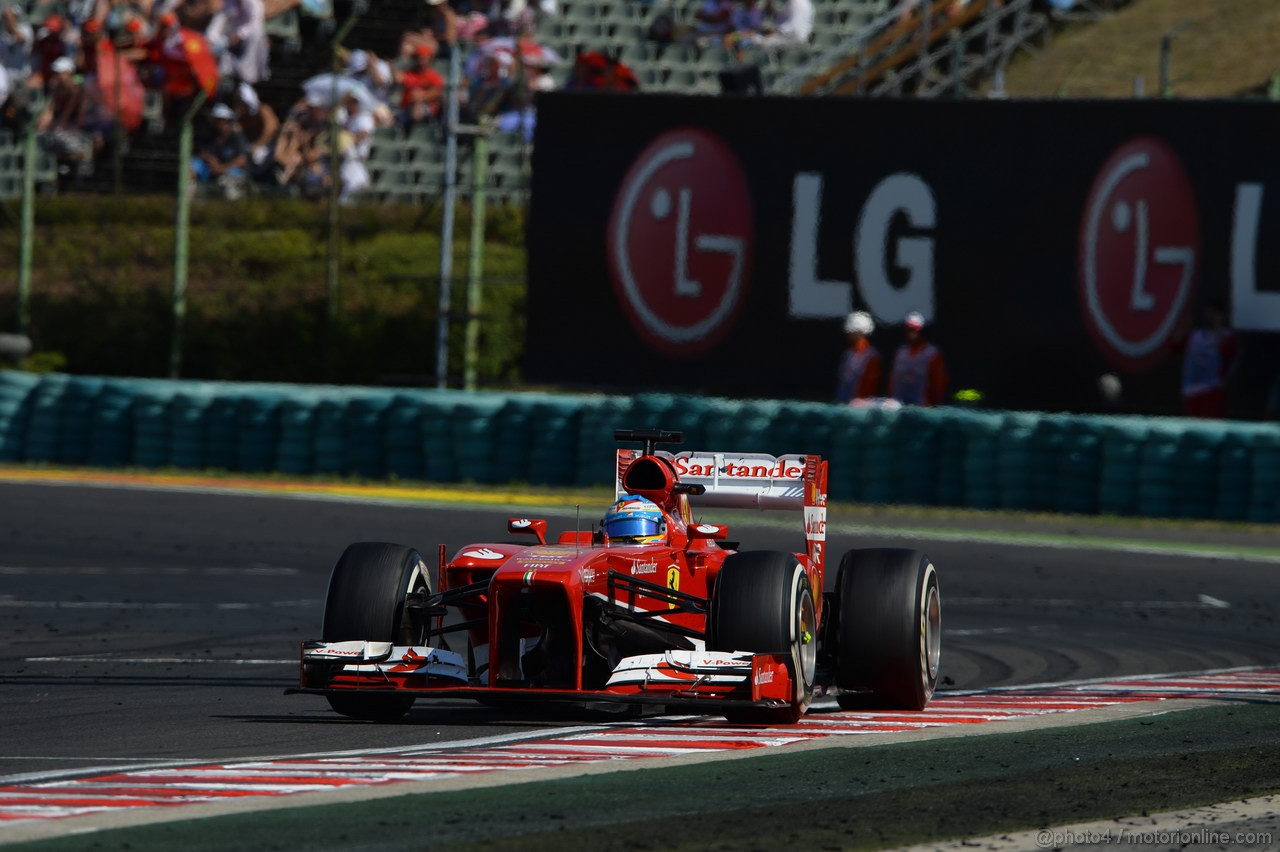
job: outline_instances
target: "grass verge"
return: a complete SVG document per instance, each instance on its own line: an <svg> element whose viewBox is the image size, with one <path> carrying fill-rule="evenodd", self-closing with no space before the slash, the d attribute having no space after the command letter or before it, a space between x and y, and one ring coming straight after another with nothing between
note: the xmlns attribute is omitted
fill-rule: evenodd
<svg viewBox="0 0 1280 852"><path fill-rule="evenodd" d="M1280 69L1275 47L1280 40L1280 6L1272 0L1232 0L1228 3L1199 0L1137 0L1096 23L1071 24L1053 36L1047 48L1033 56L1021 56L1006 71L1005 90L1013 97L1061 97L1084 98L1132 96L1135 78L1142 76L1147 95L1159 95L1161 39L1171 34L1170 69L1171 94L1186 98L1233 97L1261 89Z"/></svg>

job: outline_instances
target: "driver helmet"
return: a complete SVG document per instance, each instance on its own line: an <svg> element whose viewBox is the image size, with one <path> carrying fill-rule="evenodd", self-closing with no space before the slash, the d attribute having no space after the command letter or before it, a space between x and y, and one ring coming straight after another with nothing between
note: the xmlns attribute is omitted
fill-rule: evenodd
<svg viewBox="0 0 1280 852"><path fill-rule="evenodd" d="M607 510L602 522L603 532L610 543L635 544L644 544L664 541L667 533L666 519L662 511L655 503L644 497L632 495L624 495Z"/></svg>

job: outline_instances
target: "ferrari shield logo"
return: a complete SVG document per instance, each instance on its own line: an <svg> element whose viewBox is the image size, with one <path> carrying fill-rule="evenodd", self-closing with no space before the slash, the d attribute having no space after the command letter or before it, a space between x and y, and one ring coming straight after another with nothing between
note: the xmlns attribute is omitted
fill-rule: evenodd
<svg viewBox="0 0 1280 852"><path fill-rule="evenodd" d="M667 589L674 591L679 591L680 585L680 574L679 567L673 564L668 568L667 575ZM674 601L668 604L670 609L675 609L677 605Z"/></svg>

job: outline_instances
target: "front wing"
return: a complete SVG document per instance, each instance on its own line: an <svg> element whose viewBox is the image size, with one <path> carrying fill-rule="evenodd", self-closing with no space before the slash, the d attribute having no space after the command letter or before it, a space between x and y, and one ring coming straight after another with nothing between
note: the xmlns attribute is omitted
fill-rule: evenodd
<svg viewBox="0 0 1280 852"><path fill-rule="evenodd" d="M286 692L327 695L352 693L413 695L422 698L515 698L529 700L655 704L712 712L733 707L783 708L791 705L795 691L793 665L789 655L742 652L674 651L623 658L616 666L603 689L572 690L525 687L493 687L469 677L465 659L457 652L426 646L399 646L386 642L349 641L345 642L308 642L303 644L300 685Z"/></svg>

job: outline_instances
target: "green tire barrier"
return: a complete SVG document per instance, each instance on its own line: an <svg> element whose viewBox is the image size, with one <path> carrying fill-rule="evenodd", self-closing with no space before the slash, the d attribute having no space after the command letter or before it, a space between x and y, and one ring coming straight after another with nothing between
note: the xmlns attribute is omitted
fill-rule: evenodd
<svg viewBox="0 0 1280 852"><path fill-rule="evenodd" d="M386 473L388 477L399 480L420 481L426 477L425 455L424 402L422 394L397 393L390 401L385 414Z"/></svg>
<svg viewBox="0 0 1280 852"><path fill-rule="evenodd" d="M575 485L591 486L612 482L615 475L614 451L618 445L613 439L613 430L621 424L632 424L632 397L606 397L588 398L582 406L579 424L579 433Z"/></svg>
<svg viewBox="0 0 1280 852"><path fill-rule="evenodd" d="M816 453L830 459L829 496L838 501L1262 522L1280 521L1280 424L988 411L965 408L861 408L809 402L742 400L655 393L620 396L168 381L0 371L0 462L261 472L453 483L599 486L613 482L616 427L683 430L687 447L739 452Z"/></svg>
<svg viewBox="0 0 1280 852"><path fill-rule="evenodd" d="M387 413L394 400L394 395L383 393L371 393L350 398L344 410L344 471L360 477L373 479L384 478L387 472Z"/></svg>
<svg viewBox="0 0 1280 852"><path fill-rule="evenodd" d="M168 466L181 469L199 470L211 466L206 463L207 424L209 411L212 404L212 392L203 391L195 387L187 387L174 393L169 409L170 419L170 440Z"/></svg>
<svg viewBox="0 0 1280 852"><path fill-rule="evenodd" d="M63 414L63 400L69 385L69 376L51 376L48 381L43 381L32 390L30 398L30 406L26 426L24 454L27 460L42 462L60 462L64 423L68 429L73 426Z"/></svg>
<svg viewBox="0 0 1280 852"><path fill-rule="evenodd" d="M105 386L105 380L94 377L76 377L69 378L64 395L60 400L60 410L59 433L60 437L59 462L70 465L83 465L88 463L90 456L93 412L97 397ZM201 467L197 464L191 467Z"/></svg>
<svg viewBox="0 0 1280 852"><path fill-rule="evenodd" d="M828 432L829 450L828 493L832 500L847 502L858 502L862 500L861 478L859 474L863 455L861 443L854 438L859 434L858 428L866 412L846 406L831 406L829 417L823 418L829 427Z"/></svg>
<svg viewBox="0 0 1280 852"><path fill-rule="evenodd" d="M276 452L276 469L282 473L298 475L309 475L315 472L315 438L316 410L320 403L320 395L300 393L285 398L280 404L279 417L279 436Z"/></svg>
<svg viewBox="0 0 1280 852"><path fill-rule="evenodd" d="M150 385L139 388L133 395L132 416L132 439L131 462L139 467L158 468L166 466L169 460L172 430L170 406L173 400L174 390L161 385Z"/></svg>
<svg viewBox="0 0 1280 852"><path fill-rule="evenodd" d="M0 461L20 461L25 459L26 432L35 390L40 384L40 377L12 371L0 372Z"/></svg>
<svg viewBox="0 0 1280 852"><path fill-rule="evenodd" d="M1277 504L1280 500L1280 435L1268 430L1255 433L1251 444L1252 454L1250 498L1247 518L1251 521L1260 522L1271 522L1277 519Z"/></svg>
<svg viewBox="0 0 1280 852"><path fill-rule="evenodd" d="M495 460L501 412L505 405L501 396L476 394L457 402L449 415L452 427L453 447L456 456L457 470L454 481L473 481L479 483L492 483L501 480Z"/></svg>
<svg viewBox="0 0 1280 852"><path fill-rule="evenodd" d="M121 467L133 463L133 418L132 409L136 399L136 392L141 386L120 380L112 380L107 382L94 400L90 421L90 435L88 464L105 467ZM51 376L44 381L53 381Z"/></svg>

